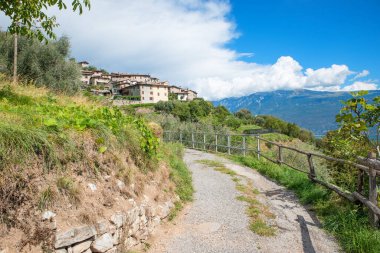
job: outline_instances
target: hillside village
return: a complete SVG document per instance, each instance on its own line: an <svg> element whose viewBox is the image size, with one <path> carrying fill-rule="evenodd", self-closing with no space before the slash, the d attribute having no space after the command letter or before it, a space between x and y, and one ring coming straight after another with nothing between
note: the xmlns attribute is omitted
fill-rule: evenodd
<svg viewBox="0 0 380 253"><path fill-rule="evenodd" d="M102 70L93 70L87 61L83 61L78 63L81 67L81 79L84 88L90 90L93 94L105 96L108 96L116 102L115 104L135 104L156 103L160 101L168 101L170 97L182 101L190 101L197 98L197 92L192 90L183 88L178 86L171 85L166 81L161 81L157 78L153 77L148 74L115 73L107 73Z"/></svg>

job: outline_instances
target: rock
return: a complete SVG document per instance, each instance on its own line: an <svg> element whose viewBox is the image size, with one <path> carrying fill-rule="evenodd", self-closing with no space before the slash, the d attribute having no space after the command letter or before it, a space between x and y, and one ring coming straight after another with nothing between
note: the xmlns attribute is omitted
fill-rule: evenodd
<svg viewBox="0 0 380 253"><path fill-rule="evenodd" d="M87 249L87 250L82 253L92 253L91 249Z"/></svg>
<svg viewBox="0 0 380 253"><path fill-rule="evenodd" d="M116 183L119 189L119 190L123 190L125 187L125 183L120 180L117 180Z"/></svg>
<svg viewBox="0 0 380 253"><path fill-rule="evenodd" d="M76 243L81 242L90 238L96 235L96 230L94 226L82 226L60 233L56 234L55 248L61 248L63 247L72 245Z"/></svg>
<svg viewBox="0 0 380 253"><path fill-rule="evenodd" d="M118 228L122 227L125 223L127 219L126 214L122 213L123 212L119 212L111 216L110 221Z"/></svg>
<svg viewBox="0 0 380 253"><path fill-rule="evenodd" d="M67 253L73 253L73 251L72 247L69 247L67 251L69 252Z"/></svg>
<svg viewBox="0 0 380 253"><path fill-rule="evenodd" d="M127 215L126 216L127 220L127 224L130 225L134 223L139 217L140 210L137 206L128 211Z"/></svg>
<svg viewBox="0 0 380 253"><path fill-rule="evenodd" d="M67 253L67 250L64 248L60 249L56 249L55 252L56 253ZM0 252L2 253L1 250Z"/></svg>
<svg viewBox="0 0 380 253"><path fill-rule="evenodd" d="M113 245L118 245L120 240L120 235L123 233L119 230L116 230L112 237L113 237Z"/></svg>
<svg viewBox="0 0 380 253"><path fill-rule="evenodd" d="M111 249L106 252L107 253L118 253L118 251L116 247L115 247Z"/></svg>
<svg viewBox="0 0 380 253"><path fill-rule="evenodd" d="M136 207L136 205L137 205L135 200L132 198L127 200L129 201L128 202L134 207Z"/></svg>
<svg viewBox="0 0 380 253"><path fill-rule="evenodd" d="M71 248L74 250L71 252L76 253L81 253L85 251L90 248L92 241L84 241L84 242L77 244Z"/></svg>
<svg viewBox="0 0 380 253"><path fill-rule="evenodd" d="M105 175L104 178L104 179L107 183L111 178L111 176L109 175Z"/></svg>
<svg viewBox="0 0 380 253"><path fill-rule="evenodd" d="M4 248L6 249L0 249L0 253L10 253L9 248Z"/></svg>
<svg viewBox="0 0 380 253"><path fill-rule="evenodd" d="M131 224L128 234L131 235L137 234L135 233L139 230L140 226L140 222L137 218L133 224Z"/></svg>
<svg viewBox="0 0 380 253"><path fill-rule="evenodd" d="M159 205L157 208L157 212L158 216L162 219L166 218L168 216L170 212L170 208L166 205Z"/></svg>
<svg viewBox="0 0 380 253"><path fill-rule="evenodd" d="M136 238L135 238L131 236L129 237L125 240L124 244L127 249L129 249L134 246L140 243L139 242Z"/></svg>
<svg viewBox="0 0 380 253"><path fill-rule="evenodd" d="M106 220L102 220L102 221L97 222L96 226L96 230L98 235L101 235L107 232L111 232L111 227L110 229L111 224Z"/></svg>
<svg viewBox="0 0 380 253"><path fill-rule="evenodd" d="M57 215L53 212L51 211L45 211L42 215L42 219L43 221L48 220L50 220L56 216Z"/></svg>
<svg viewBox="0 0 380 253"><path fill-rule="evenodd" d="M112 234L106 233L105 234L99 237L93 242L91 246L91 250L94 252L100 252L102 253L113 248L113 239L111 235Z"/></svg>
<svg viewBox="0 0 380 253"><path fill-rule="evenodd" d="M95 192L97 189L96 185L91 183L88 183L88 186L92 192Z"/></svg>

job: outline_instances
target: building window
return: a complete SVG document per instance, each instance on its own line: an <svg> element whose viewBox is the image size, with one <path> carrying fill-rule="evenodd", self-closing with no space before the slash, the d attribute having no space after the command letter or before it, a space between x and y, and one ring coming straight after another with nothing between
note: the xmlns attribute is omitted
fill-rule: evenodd
<svg viewBox="0 0 380 253"><path fill-rule="evenodd" d="M153 95L153 92L150 92L150 95Z"/></svg>
<svg viewBox="0 0 380 253"><path fill-rule="evenodd" d="M150 100L153 101L153 97L150 97Z"/></svg>
<svg viewBox="0 0 380 253"><path fill-rule="evenodd" d="M142 94L144 94L144 91L142 91Z"/></svg>
<svg viewBox="0 0 380 253"><path fill-rule="evenodd" d="M164 93L164 96L167 96L167 93Z"/></svg>
<svg viewBox="0 0 380 253"><path fill-rule="evenodd" d="M156 93L158 94L159 97L160 95L160 93Z"/></svg>

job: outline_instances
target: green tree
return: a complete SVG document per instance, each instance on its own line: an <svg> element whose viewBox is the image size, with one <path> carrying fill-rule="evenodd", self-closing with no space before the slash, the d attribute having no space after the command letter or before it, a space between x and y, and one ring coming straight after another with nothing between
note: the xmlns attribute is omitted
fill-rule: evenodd
<svg viewBox="0 0 380 253"><path fill-rule="evenodd" d="M20 76L26 81L35 83L38 86L45 86L58 91L71 94L79 90L81 84L80 79L80 67L74 62L69 60L70 44L68 37L63 37L56 41L50 41L50 43L46 44L34 39L27 38L23 36L19 38L19 46L18 67ZM4 32L0 32L0 60L0 64L4 61L4 66L0 66L0 70L7 74L12 74L13 64L14 64L12 60L13 54L12 37L8 36Z"/></svg>
<svg viewBox="0 0 380 253"><path fill-rule="evenodd" d="M379 142L380 122L380 96L374 98L372 103L365 98L369 91L360 91L358 92L351 92L352 98L344 102L343 101L344 106L336 117L336 121L340 124L339 132L348 137L347 140L349 142L355 142L364 144L373 151L377 151L380 156ZM374 142L370 136L371 130L376 130L376 139Z"/></svg>
<svg viewBox="0 0 380 253"><path fill-rule="evenodd" d="M58 26L55 16L50 16L47 14L47 10L52 7L58 7L59 11L68 7L63 0L18 0L4 1L0 1L0 11L2 12L11 19L11 23L7 30L14 35L13 49L13 82L17 83L18 49L18 36L21 35L31 38L36 38L40 41L45 40L46 44L49 38L52 39L57 39L53 29ZM78 10L81 15L84 6L90 8L90 0L73 0L71 5L74 12Z"/></svg>

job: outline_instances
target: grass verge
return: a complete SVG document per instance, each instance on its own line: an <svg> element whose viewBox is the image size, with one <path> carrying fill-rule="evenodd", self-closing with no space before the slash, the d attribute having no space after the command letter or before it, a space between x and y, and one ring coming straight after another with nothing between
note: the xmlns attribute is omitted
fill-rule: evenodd
<svg viewBox="0 0 380 253"><path fill-rule="evenodd" d="M311 210L315 212L322 222L324 228L337 238L344 251L349 252L373 253L380 252L380 231L369 226L368 218L365 208L364 210L358 206L350 203L324 188L311 182L305 174L296 171L284 166L280 166L264 160L259 160L253 157L248 157L232 156L233 160L254 169L281 184L294 191L299 198L302 204L308 204Z"/></svg>
<svg viewBox="0 0 380 253"><path fill-rule="evenodd" d="M175 192L179 196L180 200L175 202L174 207L169 215L169 220L173 220L179 212L183 208L183 204L189 202L193 200L193 193L194 191L192 183L192 178L191 174L183 160L183 154L184 150L182 145L177 143L166 143L161 145L163 146L161 156L166 159L171 169L170 174L170 178L174 183L176 187Z"/></svg>

